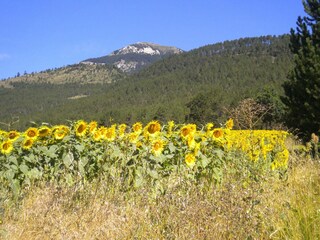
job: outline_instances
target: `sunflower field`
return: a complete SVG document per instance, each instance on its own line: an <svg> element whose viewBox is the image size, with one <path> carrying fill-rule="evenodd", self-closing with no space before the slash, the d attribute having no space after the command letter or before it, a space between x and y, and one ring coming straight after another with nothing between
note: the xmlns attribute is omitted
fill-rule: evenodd
<svg viewBox="0 0 320 240"><path fill-rule="evenodd" d="M70 185L80 182L88 182L102 176L110 181L121 181L121 186L125 190L138 188L150 183L159 192L165 191L168 177L174 176L196 182L203 182L219 184L223 179L223 171L226 161L232 161L237 158L260 166L271 171L284 171L287 167L289 152L285 144L288 133L284 131L266 130L232 130L233 122L232 118L222 125L216 128L212 122L201 127L194 124L175 124L172 120L163 126L158 121L152 121L144 126L140 121L130 126L124 124L105 126L100 126L94 121L88 123L82 120L66 125L31 127L24 132L0 130L0 179L1 185L14 193L18 193L22 187L26 187L40 180L48 182Z"/></svg>

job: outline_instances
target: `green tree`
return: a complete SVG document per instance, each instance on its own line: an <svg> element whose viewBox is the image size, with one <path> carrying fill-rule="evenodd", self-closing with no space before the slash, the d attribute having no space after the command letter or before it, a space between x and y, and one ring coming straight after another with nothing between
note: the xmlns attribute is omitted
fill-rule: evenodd
<svg viewBox="0 0 320 240"><path fill-rule="evenodd" d="M218 104L213 100L212 95L211 93L206 94L200 93L194 97L191 101L186 104L186 106L189 110L189 114L185 116L185 120L188 122L192 122L198 125L203 124L207 122L211 122L215 121L218 117L219 113L220 113Z"/></svg>
<svg viewBox="0 0 320 240"><path fill-rule="evenodd" d="M286 95L282 99L287 108L287 118L286 116L287 125L292 128L299 129L302 136L309 137L312 132L319 132L320 126L320 21L320 0L304 0L303 3L305 11L308 16L302 17L298 16L296 31L291 28L290 48L294 56L294 68L289 75L289 80L282 84Z"/></svg>

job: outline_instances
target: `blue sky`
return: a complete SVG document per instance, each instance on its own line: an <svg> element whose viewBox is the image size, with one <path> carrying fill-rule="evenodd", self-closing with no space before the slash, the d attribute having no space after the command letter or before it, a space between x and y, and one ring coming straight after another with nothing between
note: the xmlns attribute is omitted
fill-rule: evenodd
<svg viewBox="0 0 320 240"><path fill-rule="evenodd" d="M278 35L290 32L290 28L294 28L298 15L305 15L301 0L160 0L131 0L124 1L116 0L0 0L0 80L25 71L29 73L76 63L88 58L103 56L126 45L140 41L146 41L164 45L175 46L185 50L189 50L213 43L245 37L252 37L266 35Z"/></svg>

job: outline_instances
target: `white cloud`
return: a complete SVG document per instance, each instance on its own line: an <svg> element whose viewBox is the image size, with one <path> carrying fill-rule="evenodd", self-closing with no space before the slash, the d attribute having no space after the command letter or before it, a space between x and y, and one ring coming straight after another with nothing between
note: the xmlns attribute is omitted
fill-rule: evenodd
<svg viewBox="0 0 320 240"><path fill-rule="evenodd" d="M0 53L0 61L3 60L9 59L10 57L10 55L2 53Z"/></svg>

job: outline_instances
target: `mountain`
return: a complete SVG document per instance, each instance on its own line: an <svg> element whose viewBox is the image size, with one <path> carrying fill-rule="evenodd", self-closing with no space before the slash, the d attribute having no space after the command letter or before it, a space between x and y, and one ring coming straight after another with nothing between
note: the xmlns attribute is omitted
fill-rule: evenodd
<svg viewBox="0 0 320 240"><path fill-rule="evenodd" d="M140 42L133 44L129 45L122 48L114 51L108 55L96 58L91 58L83 61L80 63L89 65L96 64L107 64L112 65L126 73L130 73L137 72L155 62L171 55L183 53L184 51L176 47L164 46L152 43L144 42Z"/></svg>
<svg viewBox="0 0 320 240"><path fill-rule="evenodd" d="M0 81L0 87L12 88L19 83L40 84L50 83L51 84L73 84L71 83L80 84L108 83L111 83L123 77L123 73L122 73L116 68L112 66L108 65L94 65L74 64L54 69L50 69L36 73L25 74L23 75L7 79L7 80Z"/></svg>
<svg viewBox="0 0 320 240"><path fill-rule="evenodd" d="M108 124L112 122L125 122L130 124L139 121L144 123L156 118L161 121L172 120L179 122L187 122L191 113L191 108L198 107L202 110L213 112L207 120L217 123L222 122L226 119L225 109L236 106L242 100L249 97L256 98L261 94L269 100L277 100L282 93L282 85L293 65L293 57L289 48L289 34L280 36L267 36L248 38L244 38L212 44L179 54L175 54L157 61L135 73L129 74L122 73L117 80L107 84L102 83L88 84L73 82L62 84L20 82L16 82L13 89L0 87L0 124L5 123L9 126L22 129L30 125L30 120L37 123L46 122L53 124L63 123L67 120L83 119L88 120L97 120L102 124ZM113 67L107 64L78 64L83 67ZM19 122L15 125L11 124L15 118L19 118ZM201 104L203 99L205 104Z"/></svg>

